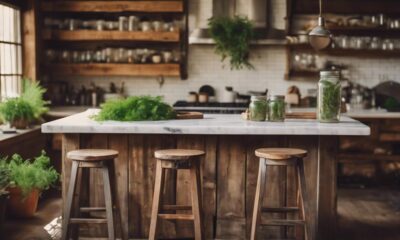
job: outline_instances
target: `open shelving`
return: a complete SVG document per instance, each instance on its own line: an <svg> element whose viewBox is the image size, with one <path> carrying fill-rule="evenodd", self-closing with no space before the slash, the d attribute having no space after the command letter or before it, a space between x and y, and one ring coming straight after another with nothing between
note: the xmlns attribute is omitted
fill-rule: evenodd
<svg viewBox="0 0 400 240"><path fill-rule="evenodd" d="M66 76L64 75L75 76L158 76L175 77L179 77L181 69L179 64L128 64L106 63L90 63L86 64L51 64L47 65L50 74L54 76L59 75Z"/></svg>
<svg viewBox="0 0 400 240"><path fill-rule="evenodd" d="M184 4L182 0L168 1L150 1L145 1L42 1L41 7L42 11L47 12L105 12L109 13L130 12L148 12L152 13L155 12L160 13L177 12L184 13Z"/></svg>
<svg viewBox="0 0 400 240"><path fill-rule="evenodd" d="M76 30L72 31L64 30L42 30L42 36L44 40L72 41L94 41L98 40L107 41L137 41L160 42L180 42L180 31L168 32L158 32L152 31L148 32L136 31L106 31L84 30Z"/></svg>

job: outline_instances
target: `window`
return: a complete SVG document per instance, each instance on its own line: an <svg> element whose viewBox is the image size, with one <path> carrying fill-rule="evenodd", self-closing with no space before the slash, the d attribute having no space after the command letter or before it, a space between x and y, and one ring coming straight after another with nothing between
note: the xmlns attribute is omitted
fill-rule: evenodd
<svg viewBox="0 0 400 240"><path fill-rule="evenodd" d="M12 97L17 97L20 93L21 89L22 69L22 64L21 53L22 49L21 36L21 21L20 10L16 7L14 7L0 3L0 74L0 101Z"/></svg>

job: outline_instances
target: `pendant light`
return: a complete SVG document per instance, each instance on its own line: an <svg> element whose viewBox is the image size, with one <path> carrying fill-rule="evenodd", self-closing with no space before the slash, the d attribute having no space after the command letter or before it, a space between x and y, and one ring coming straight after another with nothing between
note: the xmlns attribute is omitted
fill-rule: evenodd
<svg viewBox="0 0 400 240"><path fill-rule="evenodd" d="M331 34L325 27L325 20L322 15L322 0L319 0L319 11L318 24L314 29L313 28L309 34L309 40L310 44L314 49L318 51L326 48L330 45L331 41Z"/></svg>

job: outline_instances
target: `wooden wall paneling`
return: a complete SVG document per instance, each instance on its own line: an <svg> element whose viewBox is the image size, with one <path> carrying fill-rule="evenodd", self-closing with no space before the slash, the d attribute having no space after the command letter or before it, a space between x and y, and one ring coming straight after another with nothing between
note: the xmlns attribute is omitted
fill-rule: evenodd
<svg viewBox="0 0 400 240"><path fill-rule="evenodd" d="M177 193L176 200L178 205L192 205L190 192L190 174L189 170L179 170L177 176ZM201 136L183 135L177 137L177 148L184 149L192 149L205 150L205 137ZM176 225L177 231L177 238L185 238L194 237L194 231L193 222L189 221L177 221ZM191 211L180 211L180 213L191 213ZM206 159L200 159L203 161ZM206 207L206 204L202 205Z"/></svg>
<svg viewBox="0 0 400 240"><path fill-rule="evenodd" d="M130 153L129 170L129 221L129 228L130 238L144 238L148 236L150 223L151 205L153 197L154 180L155 172L155 166L154 151L156 150L168 148L175 148L176 144L176 140L174 136L168 135L129 135L129 149ZM162 221L160 224L160 236L169 235L167 236L175 235L175 228L173 223L166 221Z"/></svg>
<svg viewBox="0 0 400 240"><path fill-rule="evenodd" d="M215 239L215 230L217 207L217 156L218 136L205 136L205 149L206 155L204 160L202 163L202 171L203 205L204 223L205 239Z"/></svg>
<svg viewBox="0 0 400 240"><path fill-rule="evenodd" d="M23 55L22 61L23 75L33 80L36 80L38 76L38 59L37 55L38 49L38 29L37 27L38 23L37 19L38 19L39 0L27 0L24 4L24 6L21 12L22 22L21 24L22 28L22 57Z"/></svg>
<svg viewBox="0 0 400 240"><path fill-rule="evenodd" d="M108 137L108 147L119 152L119 157L114 161L115 171L114 178L116 190L117 196L116 196L120 210L123 239L128 239L129 233L129 220L128 216L129 210L129 196L128 185L129 177L128 172L129 162L131 161L131 157L129 149L128 135L120 135L110 134ZM117 232L118 234L120 229L116 225Z"/></svg>
<svg viewBox="0 0 400 240"><path fill-rule="evenodd" d="M318 226L317 238L313 239L335 240L336 224L337 196L337 185L336 181L332 181L332 179L337 179L337 159L336 159L338 147L338 137L332 136L319 136L319 157L317 185L311 185L311 190L318 190L319 195L316 198L312 196L311 199L317 199L317 215ZM306 177L310 178L309 174L306 167ZM311 183L307 180L307 184Z"/></svg>
<svg viewBox="0 0 400 240"><path fill-rule="evenodd" d="M89 180L90 178L90 188L89 203L91 207L104 207L105 205L104 194L104 190L101 169L90 169ZM108 149L108 136L105 134L81 134L81 138L80 147L82 149ZM100 224L89 224L87 229L90 236L100 237L107 236L107 228L106 228ZM91 213L94 215L98 213ZM105 216L104 214L100 216Z"/></svg>
<svg viewBox="0 0 400 240"><path fill-rule="evenodd" d="M243 136L219 136L219 150L217 153L218 158L217 167L217 181L218 185L217 190L217 224L216 237L224 239L246 239L246 200L245 196L246 174L246 141L244 141Z"/></svg>

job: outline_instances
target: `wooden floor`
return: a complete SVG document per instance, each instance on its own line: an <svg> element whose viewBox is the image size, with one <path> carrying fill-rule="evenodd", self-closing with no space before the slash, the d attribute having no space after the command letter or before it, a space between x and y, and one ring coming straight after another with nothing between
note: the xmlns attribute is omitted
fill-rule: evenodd
<svg viewBox="0 0 400 240"><path fill-rule="evenodd" d="M400 191L388 190L345 189L340 189L339 194L338 210L339 218L339 229L337 239L340 240L400 240ZM0 239L9 240L46 240L50 238L42 227L55 218L60 215L61 199L52 197L42 202L39 207L39 211L34 219L22 221L20 220L8 220L5 228L5 232L0 235Z"/></svg>

